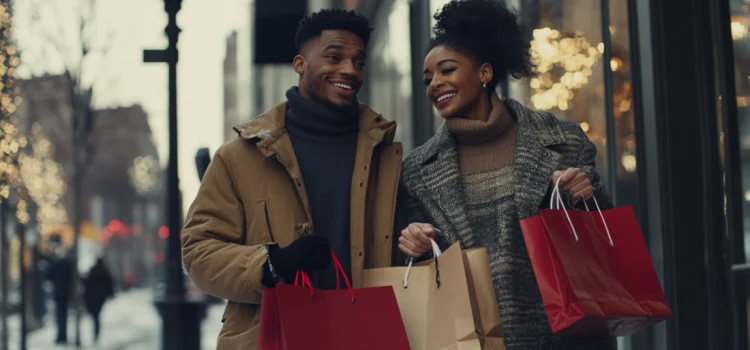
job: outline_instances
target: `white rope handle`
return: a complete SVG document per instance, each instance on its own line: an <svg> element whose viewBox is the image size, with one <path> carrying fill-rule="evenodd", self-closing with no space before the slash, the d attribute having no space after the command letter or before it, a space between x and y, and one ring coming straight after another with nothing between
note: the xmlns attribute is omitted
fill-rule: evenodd
<svg viewBox="0 0 750 350"><path fill-rule="evenodd" d="M413 256L408 258L407 268L404 279L403 283L403 287L407 289L408 283L408 279L414 260ZM440 256L442 252L436 242L431 238L430 239L431 243L434 257L436 259Z"/></svg>
<svg viewBox="0 0 750 350"><path fill-rule="evenodd" d="M601 210L597 200L596 200L595 196L592 196L594 203L605 228L609 241L610 246L614 246L613 240L609 231L608 226ZM583 200L584 205L587 211L590 211L588 206L586 202L586 200Z"/></svg>
<svg viewBox="0 0 750 350"><path fill-rule="evenodd" d="M562 177L559 177L552 192L550 200L550 209L560 209L564 210L573 231L576 243L578 240L578 238L569 216L564 206L560 193L559 185ZM597 200L596 200L595 196L591 196L604 225L606 231L610 246L614 246L613 240L607 224L599 205ZM582 200L587 211L591 211L589 208L585 199ZM558 208L554 208L554 199L557 199Z"/></svg>
<svg viewBox="0 0 750 350"><path fill-rule="evenodd" d="M556 181L555 186L552 192L550 200L550 209L562 209L570 226L571 227L574 239L574 244L578 242L579 239L577 233L570 217L564 205L563 201L561 197L559 188L560 182L562 177L559 177ZM558 208L554 208L555 199L557 199Z"/></svg>

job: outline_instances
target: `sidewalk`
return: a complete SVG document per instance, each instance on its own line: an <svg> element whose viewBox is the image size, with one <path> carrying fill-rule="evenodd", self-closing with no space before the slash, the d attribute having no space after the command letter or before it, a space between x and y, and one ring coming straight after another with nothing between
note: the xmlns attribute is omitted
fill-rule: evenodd
<svg viewBox="0 0 750 350"><path fill-rule="evenodd" d="M109 300L105 305L101 315L102 328L99 343L93 345L93 322L87 314L82 314L81 321L81 329L82 349L89 350L156 350L160 348L161 319L153 305L153 293L149 290L132 290L117 295L115 299ZM61 347L55 347L54 342L56 334L52 311L46 316L44 327L29 334L28 339L28 350L75 349L75 346ZM202 349L211 350L216 349L216 339L221 328L221 317L225 305L212 305L207 310L207 314L202 326ZM20 349L20 316L14 315L8 319L10 331L10 349ZM69 340L74 341L74 317L71 312L68 327Z"/></svg>

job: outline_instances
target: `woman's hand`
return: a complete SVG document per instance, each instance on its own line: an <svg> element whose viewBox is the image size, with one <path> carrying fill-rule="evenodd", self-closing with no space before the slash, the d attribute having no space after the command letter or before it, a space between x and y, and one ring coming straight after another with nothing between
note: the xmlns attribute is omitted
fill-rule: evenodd
<svg viewBox="0 0 750 350"><path fill-rule="evenodd" d="M553 183L557 183L557 180L560 179L560 186L567 192L568 192L573 199L581 199L588 200L593 196L594 190L591 182L586 173L577 168L570 168L564 171L557 171L553 174L552 179Z"/></svg>
<svg viewBox="0 0 750 350"><path fill-rule="evenodd" d="M401 231L401 235L399 239L399 250L408 256L415 257L420 257L424 254L432 249L432 244L430 240L435 238L435 230L433 226L429 224L419 223L412 223L405 229Z"/></svg>

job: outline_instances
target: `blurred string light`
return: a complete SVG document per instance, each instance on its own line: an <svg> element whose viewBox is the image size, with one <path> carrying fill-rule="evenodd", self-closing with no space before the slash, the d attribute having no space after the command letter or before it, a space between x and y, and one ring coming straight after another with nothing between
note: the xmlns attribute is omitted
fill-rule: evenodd
<svg viewBox="0 0 750 350"><path fill-rule="evenodd" d="M159 184L159 174L157 160L151 156L139 156L134 159L133 164L128 170L131 184L136 191L138 193L143 195L157 188Z"/></svg>
<svg viewBox="0 0 750 350"><path fill-rule="evenodd" d="M0 117L0 154L0 201L5 201L9 199L12 187L17 192L16 215L19 222L26 224L29 220L27 193L23 184L23 180L19 173L19 156L27 143L26 138L18 132L18 119L14 114L21 101L20 97L15 96L15 88L14 84L17 67L20 61L16 47L12 39L13 29L10 10L10 1L0 1Z"/></svg>
<svg viewBox="0 0 750 350"><path fill-rule="evenodd" d="M67 213L63 204L63 197L67 190L67 185L64 179L64 171L63 166L53 160L54 146L43 133L41 126L37 123L32 126L30 152L26 152L20 156L20 172L30 197L38 206L37 217L42 233L49 227L67 224Z"/></svg>
<svg viewBox="0 0 750 350"><path fill-rule="evenodd" d="M748 28L746 22L746 18L742 16L731 16L730 23L730 27L731 35L733 40L741 40L747 37L748 33Z"/></svg>
<svg viewBox="0 0 750 350"><path fill-rule="evenodd" d="M46 225L67 223L67 216L61 203L66 187L63 177L63 167L53 160L53 145L42 132L40 124L34 124L31 131L31 139L21 133L18 127L19 121L15 113L23 100L16 94L15 81L16 69L20 62L17 49L12 39L13 30L9 2L0 0L0 22L2 32L0 36L0 86L0 132L0 200L8 200L12 188L16 194L16 219L23 224L30 222L29 200L33 200L37 207L37 220L41 229Z"/></svg>
<svg viewBox="0 0 750 350"><path fill-rule="evenodd" d="M583 87L588 83L588 79L592 74L592 68L601 57L604 51L604 46L601 42L595 47L586 40L579 32L573 37L564 37L560 31L549 28L534 29L531 44L532 59L536 66L537 76L530 79L530 85L533 90L531 102L536 109L546 110L557 108L564 111L570 108L570 102L574 96L574 91ZM610 62L615 67L619 62Z"/></svg>

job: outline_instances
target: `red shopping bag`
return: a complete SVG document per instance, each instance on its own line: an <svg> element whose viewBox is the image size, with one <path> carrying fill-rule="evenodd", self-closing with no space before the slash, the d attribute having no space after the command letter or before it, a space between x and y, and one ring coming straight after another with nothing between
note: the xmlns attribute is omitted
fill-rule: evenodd
<svg viewBox="0 0 750 350"><path fill-rule="evenodd" d="M409 349L408 339L392 287L381 287L353 289L340 263L332 251L332 256L338 278L339 270L343 276L347 286L347 290L314 290L306 273L299 273L294 285L279 284L274 288L264 290L261 307L259 338L259 350L336 349L397 349Z"/></svg>
<svg viewBox="0 0 750 350"><path fill-rule="evenodd" d="M594 199L598 210L594 212L565 209L556 186L551 199L557 202L560 209L540 210L539 215L520 222L529 255L553 333L586 336L624 336L639 332L672 316L632 208L624 207L602 211Z"/></svg>

